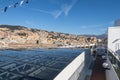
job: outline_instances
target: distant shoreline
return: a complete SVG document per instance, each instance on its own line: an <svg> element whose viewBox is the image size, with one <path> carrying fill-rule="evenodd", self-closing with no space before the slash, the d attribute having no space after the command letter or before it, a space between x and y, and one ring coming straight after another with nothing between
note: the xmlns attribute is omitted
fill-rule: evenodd
<svg viewBox="0 0 120 80"><path fill-rule="evenodd" d="M43 49L47 49L45 50L50 49L48 50L53 49L89 49L87 48L61 48L57 47L59 48L16 48L18 49L8 48L0 49L0 51L9 50L17 51L30 50Z"/></svg>
<svg viewBox="0 0 120 80"><path fill-rule="evenodd" d="M13 47L15 48L11 47L2 47L1 49L0 47L0 51L3 50L28 50L41 49L76 49L78 47L69 47L65 48L57 47ZM83 48L81 49L85 49L87 48Z"/></svg>

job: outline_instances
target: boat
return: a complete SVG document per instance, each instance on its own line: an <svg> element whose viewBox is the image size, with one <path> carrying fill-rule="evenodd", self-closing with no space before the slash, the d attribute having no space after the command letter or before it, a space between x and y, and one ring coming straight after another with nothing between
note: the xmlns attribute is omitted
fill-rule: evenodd
<svg viewBox="0 0 120 80"><path fill-rule="evenodd" d="M120 78L120 19L115 21L115 26L111 27L108 28L108 41L107 48L105 47L100 47L96 45L94 45L98 47L93 48L87 52L85 51L83 52L75 59L54 78L54 80L119 80Z"/></svg>

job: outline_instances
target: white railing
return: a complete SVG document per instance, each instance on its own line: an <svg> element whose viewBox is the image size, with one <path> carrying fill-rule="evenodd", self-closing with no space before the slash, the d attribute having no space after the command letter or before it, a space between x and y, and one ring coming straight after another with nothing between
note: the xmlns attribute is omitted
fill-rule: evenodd
<svg viewBox="0 0 120 80"><path fill-rule="evenodd" d="M72 61L65 69L62 69L64 70L60 72L54 79L55 80L74 80L72 79L77 80L79 76L79 74L82 70L84 66L85 54L85 52L82 52L79 56ZM79 67L79 72L78 70ZM80 66L81 66L81 67L80 68Z"/></svg>

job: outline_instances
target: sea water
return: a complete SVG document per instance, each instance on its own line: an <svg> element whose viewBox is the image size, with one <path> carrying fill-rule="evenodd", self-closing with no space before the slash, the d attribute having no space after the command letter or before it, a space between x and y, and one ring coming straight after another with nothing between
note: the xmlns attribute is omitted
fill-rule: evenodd
<svg viewBox="0 0 120 80"><path fill-rule="evenodd" d="M59 73L74 59L82 52L85 50L83 49L35 49L31 50L1 50L0 53L0 80L51 80Z"/></svg>

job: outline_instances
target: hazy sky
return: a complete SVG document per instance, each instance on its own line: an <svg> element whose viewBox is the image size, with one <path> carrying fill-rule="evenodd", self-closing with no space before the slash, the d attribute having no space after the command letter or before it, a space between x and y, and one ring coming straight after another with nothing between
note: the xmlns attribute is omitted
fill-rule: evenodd
<svg viewBox="0 0 120 80"><path fill-rule="evenodd" d="M23 6L20 6L16 8L9 8L6 13L0 13L0 24L1 24L20 25L32 28L36 28L51 31L53 31L66 33L77 34L77 35L82 34L101 34L105 32L109 26L113 26L114 20L119 19L120 17L120 0L30 0L30 3L28 4L23 4ZM16 2L20 2L20 0L0 0L0 10L6 6L7 4L7 6Z"/></svg>

